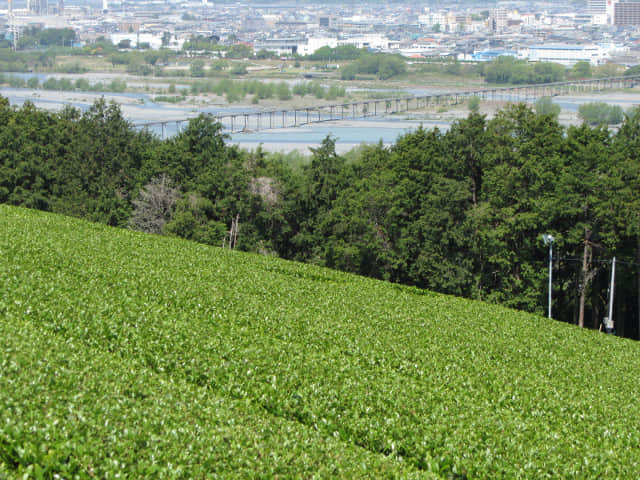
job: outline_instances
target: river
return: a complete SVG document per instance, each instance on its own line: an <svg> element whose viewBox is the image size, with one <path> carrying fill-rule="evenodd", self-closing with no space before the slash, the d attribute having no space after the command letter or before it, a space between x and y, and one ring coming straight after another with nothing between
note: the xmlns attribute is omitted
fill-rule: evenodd
<svg viewBox="0 0 640 480"><path fill-rule="evenodd" d="M257 132L233 133L230 142L252 150L261 145L264 150L287 152L296 150L307 154L309 147L315 147L328 135L335 137L337 151L343 152L364 143L375 143L392 144L401 135L417 128L421 125L428 129L436 127L445 131L455 119L464 117L468 113L463 106L456 106L445 112L417 115L408 113L383 117L356 119L307 125L295 128L265 130ZM134 124L161 121L173 122L197 116L201 112L213 114L254 112L261 110L253 106L232 106L197 104L178 104L154 103L154 94L138 93L67 92L22 88L0 88L0 94L8 98L12 105L19 106L28 100L38 107L51 110L59 110L68 104L85 112L97 99L103 97L108 101L112 100L120 104L124 116ZM583 96L554 96L553 101L562 107L561 123L577 123L576 113L580 105L587 102L601 101L622 106L623 110L640 105L640 92L623 92L591 93ZM442 89L420 89L412 88L405 93L421 95L442 93ZM165 128L165 135L173 135L178 131L178 125L169 123ZM25 78L35 75L41 82L49 78L48 74L20 74ZM483 104L481 110L491 116L497 107ZM137 77L125 78L128 85L132 86L143 81ZM151 126L150 128L159 135L163 133L160 126ZM57 79L64 76L78 78L87 76L53 74ZM102 81L108 81L116 77L107 75L97 78ZM96 81L95 75L89 80Z"/></svg>

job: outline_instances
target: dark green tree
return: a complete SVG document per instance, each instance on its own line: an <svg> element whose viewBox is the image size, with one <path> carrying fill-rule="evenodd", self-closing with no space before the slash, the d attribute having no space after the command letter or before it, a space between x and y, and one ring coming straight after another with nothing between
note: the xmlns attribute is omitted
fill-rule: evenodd
<svg viewBox="0 0 640 480"><path fill-rule="evenodd" d="M586 326L586 309L589 305L592 313L592 326L597 328L601 319L598 301L589 301L590 284L598 273L600 266L595 260L607 250L614 251L617 241L611 218L606 214L607 198L611 192L609 176L612 161L609 154L610 132L603 127L593 128L583 125L579 127L570 127L567 133L566 147L563 156L563 169L558 177L557 190L559 213L556 219L558 225L564 227L564 240L567 257L579 258L581 266L576 288L577 307L574 311L574 321L580 326Z"/></svg>

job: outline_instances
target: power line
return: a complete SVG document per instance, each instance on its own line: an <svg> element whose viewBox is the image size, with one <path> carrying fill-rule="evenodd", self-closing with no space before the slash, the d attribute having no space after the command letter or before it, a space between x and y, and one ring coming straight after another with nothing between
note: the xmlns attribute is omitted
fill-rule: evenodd
<svg viewBox="0 0 640 480"><path fill-rule="evenodd" d="M564 257L554 257L554 260L572 262L583 262L583 259L578 258ZM632 261L627 261L616 258L615 262L618 264L623 264L631 266L640 267L640 263ZM594 263L611 264L614 260L602 259L594 259L589 263ZM539 262L542 263L542 261Z"/></svg>

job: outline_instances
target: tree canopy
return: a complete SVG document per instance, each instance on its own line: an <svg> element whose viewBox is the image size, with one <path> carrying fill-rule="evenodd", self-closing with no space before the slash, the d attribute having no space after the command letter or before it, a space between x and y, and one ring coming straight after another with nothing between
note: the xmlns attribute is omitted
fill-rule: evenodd
<svg viewBox="0 0 640 480"><path fill-rule="evenodd" d="M220 124L201 114L176 136L164 141L126 121L117 105L100 101L84 113L70 107L57 114L36 109L30 102L13 109L4 98L0 103L0 202L72 215L122 227L133 226L220 246L235 218L240 222L238 249L275 255L437 291L494 302L542 314L546 313L548 252L540 235L554 235L553 311L555 318L597 329L605 314L611 258L620 260L615 306L621 335L640 338L640 197L640 111L630 111L615 132L601 126L561 127L555 115L522 105L509 106L490 120L475 112L453 123L447 131L420 128L402 135L392 146L371 145L349 158L336 153L334 137L327 137L312 153L309 163L301 168L290 165L283 155L268 155L260 149L248 153L228 144Z"/></svg>
<svg viewBox="0 0 640 480"><path fill-rule="evenodd" d="M482 73L488 83L528 84L547 83L566 80L566 71L565 67L559 64L548 62L539 62L531 64L523 60L517 59L511 56L499 56L493 61L483 66Z"/></svg>

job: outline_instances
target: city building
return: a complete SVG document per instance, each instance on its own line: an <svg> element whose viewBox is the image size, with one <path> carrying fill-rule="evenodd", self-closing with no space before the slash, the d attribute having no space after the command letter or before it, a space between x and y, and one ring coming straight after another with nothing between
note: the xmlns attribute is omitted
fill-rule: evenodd
<svg viewBox="0 0 640 480"><path fill-rule="evenodd" d="M614 9L613 24L616 26L629 26L640 25L640 2L628 1L623 2L616 2L614 5Z"/></svg>
<svg viewBox="0 0 640 480"><path fill-rule="evenodd" d="M48 5L47 0L27 0L27 8L30 13L37 15L48 15Z"/></svg>
<svg viewBox="0 0 640 480"><path fill-rule="evenodd" d="M518 52L514 51L506 50L485 50L481 51L475 51L471 57L470 60L478 62L488 62L492 61L501 56L518 57Z"/></svg>
<svg viewBox="0 0 640 480"><path fill-rule="evenodd" d="M495 33L504 31L507 26L507 10L503 8L496 8L490 10L489 22L488 23L490 31Z"/></svg>
<svg viewBox="0 0 640 480"><path fill-rule="evenodd" d="M603 48L598 45L532 45L521 50L517 53L519 58L534 62L549 62L558 63L567 66L571 66L580 61L587 61L593 65L598 65L602 63L610 57L608 50Z"/></svg>
<svg viewBox="0 0 640 480"><path fill-rule="evenodd" d="M607 0L587 0L587 13L591 15L605 14L607 11Z"/></svg>

